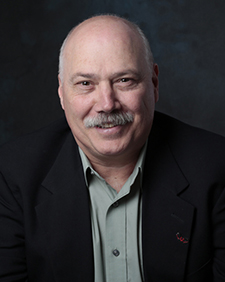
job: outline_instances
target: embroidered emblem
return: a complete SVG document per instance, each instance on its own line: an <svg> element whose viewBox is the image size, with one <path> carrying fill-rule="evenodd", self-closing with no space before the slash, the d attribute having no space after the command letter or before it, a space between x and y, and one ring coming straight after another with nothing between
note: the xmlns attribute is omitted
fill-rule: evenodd
<svg viewBox="0 0 225 282"><path fill-rule="evenodd" d="M177 232L176 235L177 240L178 240L183 243L186 244L189 242L189 239L181 236L180 232Z"/></svg>

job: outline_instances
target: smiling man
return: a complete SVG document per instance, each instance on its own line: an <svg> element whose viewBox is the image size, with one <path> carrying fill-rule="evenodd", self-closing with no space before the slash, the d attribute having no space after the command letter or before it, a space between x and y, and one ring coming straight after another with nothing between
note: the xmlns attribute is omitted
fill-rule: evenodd
<svg viewBox="0 0 225 282"><path fill-rule="evenodd" d="M89 19L81 24L72 31L62 49L61 58L62 67L59 76L59 94L62 106L65 111L67 120L77 143L88 158L92 165L107 182L119 192L134 168L141 150L147 139L152 125L155 103L158 99L158 66L146 60L147 52L140 33L126 21L110 16L103 16Z"/></svg>
<svg viewBox="0 0 225 282"><path fill-rule="evenodd" d="M154 63L152 53L146 38L138 26L120 17L108 15L103 15L88 19L71 30L61 48L59 62L59 86L58 91L65 118L35 133L3 146L0 152L0 281L31 281L140 282L144 281L167 282L202 282L209 281L220 282L225 280L225 190L225 142L224 138L190 126L154 110L158 97L158 66Z"/></svg>

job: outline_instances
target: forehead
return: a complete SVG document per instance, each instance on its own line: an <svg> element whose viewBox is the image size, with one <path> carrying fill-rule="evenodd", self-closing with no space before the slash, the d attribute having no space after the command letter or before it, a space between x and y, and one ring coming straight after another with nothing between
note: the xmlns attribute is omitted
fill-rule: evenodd
<svg viewBox="0 0 225 282"><path fill-rule="evenodd" d="M99 20L100 19L88 21L83 23L74 30L70 36L64 50L65 68L71 63L89 59L96 60L100 57L104 60L104 57L112 60L118 57L122 60L133 58L134 62L137 57L139 61L144 59L143 53L144 53L142 40L140 39L140 35L125 23L121 21L103 19Z"/></svg>

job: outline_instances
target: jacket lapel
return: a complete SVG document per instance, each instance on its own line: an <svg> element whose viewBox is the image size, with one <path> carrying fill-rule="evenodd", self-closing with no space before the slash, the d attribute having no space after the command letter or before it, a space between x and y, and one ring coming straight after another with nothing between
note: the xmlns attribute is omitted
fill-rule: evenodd
<svg viewBox="0 0 225 282"><path fill-rule="evenodd" d="M89 210L89 198L87 189L84 180L82 167L77 147L71 133L68 137L51 169L42 184L43 186L39 198L39 203L36 207L36 211L46 239L46 243L56 281L93 281L93 260L92 241L91 224Z"/></svg>
<svg viewBox="0 0 225 282"><path fill-rule="evenodd" d="M143 182L143 226L142 230L143 244L143 256L145 281L155 281L159 282L164 281L168 281L178 282L183 281L188 250L191 238L192 219L194 214L194 207L185 201L179 196L189 185L181 170L173 156L168 145L160 134L158 129L154 128L151 132L149 139L149 143L146 158Z"/></svg>

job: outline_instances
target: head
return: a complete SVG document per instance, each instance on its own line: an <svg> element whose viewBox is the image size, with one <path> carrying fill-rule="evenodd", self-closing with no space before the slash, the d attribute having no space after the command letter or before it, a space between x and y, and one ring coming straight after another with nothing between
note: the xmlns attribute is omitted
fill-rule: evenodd
<svg viewBox="0 0 225 282"><path fill-rule="evenodd" d="M69 125L78 144L92 162L104 160L130 161L131 158L136 158L148 137L152 125L155 103L158 99L158 66L154 64L152 54L147 40L140 29L134 24L124 19L114 16L105 15L91 18L81 23L71 31L63 43L60 54L59 75L59 97Z"/></svg>

